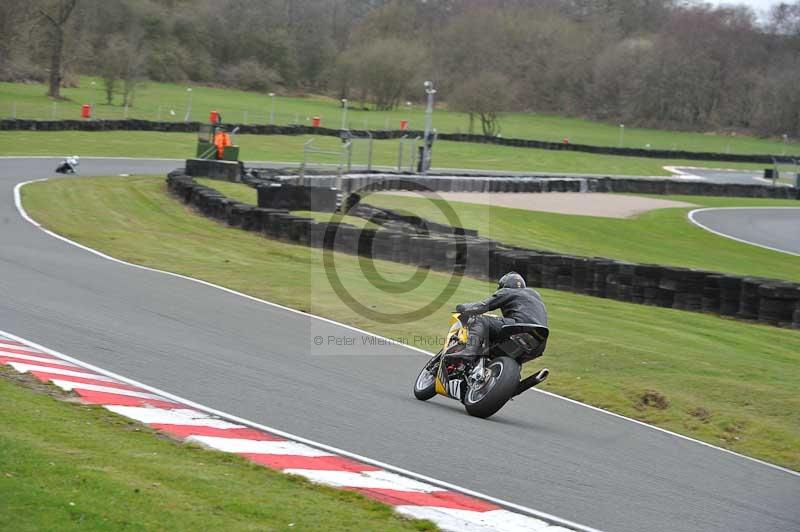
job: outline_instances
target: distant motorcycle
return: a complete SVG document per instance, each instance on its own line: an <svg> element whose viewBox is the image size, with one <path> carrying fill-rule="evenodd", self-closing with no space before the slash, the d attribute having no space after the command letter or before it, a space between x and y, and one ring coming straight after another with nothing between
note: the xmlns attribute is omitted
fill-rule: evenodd
<svg viewBox="0 0 800 532"><path fill-rule="evenodd" d="M80 159L79 156L71 156L73 157L68 157L61 162L55 170L57 173L66 174L77 174L78 167L80 163Z"/></svg>
<svg viewBox="0 0 800 532"><path fill-rule="evenodd" d="M460 314L452 314L444 348L423 367L414 385L414 394L417 399L425 401L439 394L462 402L468 414L476 417L487 418L499 411L509 400L544 381L549 376L549 370L543 369L521 381L521 365L542 355L550 331L546 326L520 323L503 326L500 337L485 349L484 354L473 361L466 361L446 356L462 351L467 346L468 334L466 323L461 321Z"/></svg>

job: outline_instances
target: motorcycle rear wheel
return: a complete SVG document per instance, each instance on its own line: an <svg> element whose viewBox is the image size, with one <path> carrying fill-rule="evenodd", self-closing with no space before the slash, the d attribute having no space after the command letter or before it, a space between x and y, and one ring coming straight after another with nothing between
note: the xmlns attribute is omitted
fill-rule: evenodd
<svg viewBox="0 0 800 532"><path fill-rule="evenodd" d="M436 395L435 386L435 375L438 365L440 355L438 355L424 365L415 382L414 389L414 396L419 400L426 401L432 398Z"/></svg>
<svg viewBox="0 0 800 532"><path fill-rule="evenodd" d="M468 414L475 417L488 418L501 409L514 395L520 380L520 365L513 359L509 357L499 357L488 362L487 367L493 373L481 388L470 388L466 391L463 402Z"/></svg>

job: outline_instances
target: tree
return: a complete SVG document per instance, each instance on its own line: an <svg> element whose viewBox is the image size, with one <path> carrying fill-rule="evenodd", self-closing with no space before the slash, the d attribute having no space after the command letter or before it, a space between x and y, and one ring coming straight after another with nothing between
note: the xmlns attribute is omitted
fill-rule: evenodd
<svg viewBox="0 0 800 532"><path fill-rule="evenodd" d="M510 80L504 75L494 72L482 72L476 76L472 77L461 83L451 92L448 98L448 102L453 110L468 113L470 118L470 133L472 133L472 126L473 118L476 114L480 120L483 134L487 136L495 136L500 132L499 113L508 109L513 99L510 93Z"/></svg>
<svg viewBox="0 0 800 532"><path fill-rule="evenodd" d="M17 81L40 77L29 66L29 43L27 37L30 31L30 26L32 19L32 7L28 0L3 0L0 4L0 81Z"/></svg>
<svg viewBox="0 0 800 532"><path fill-rule="evenodd" d="M61 99L60 91L62 76L62 65L64 46L64 28L79 0L54 0L43 4L38 10L42 18L47 24L49 28L50 64L48 96Z"/></svg>
<svg viewBox="0 0 800 532"><path fill-rule="evenodd" d="M388 38L370 42L363 46L344 52L353 58L353 64L355 68L353 86L361 90L362 100L369 98L373 102L378 110L392 109L398 105L403 95L407 93L413 81L417 80L424 53L422 47L394 38Z"/></svg>

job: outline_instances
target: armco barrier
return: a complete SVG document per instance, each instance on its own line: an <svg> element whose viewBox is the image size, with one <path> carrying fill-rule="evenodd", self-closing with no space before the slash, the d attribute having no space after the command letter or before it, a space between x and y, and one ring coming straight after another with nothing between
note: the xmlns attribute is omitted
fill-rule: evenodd
<svg viewBox="0 0 800 532"><path fill-rule="evenodd" d="M707 271L658 265L638 264L598 257L584 257L510 247L471 234L431 233L412 224L389 221L376 230L363 230L347 224L325 223L292 215L288 211L262 208L230 200L215 190L198 184L190 177L177 170L167 177L168 190L206 216L245 230L260 232L271 238L306 246L323 247L350 254L403 263L446 272L457 271L478 279L495 280L511 269L523 274L531 286L549 288L640 304L694 311L701 311L774 326L800 328L800 284L777 280L734 276Z"/></svg>
<svg viewBox="0 0 800 532"><path fill-rule="evenodd" d="M782 159L786 157L775 155L740 154L625 148L562 143L535 140L448 133L438 133L438 139L459 142L468 142L527 148L649 158L757 163L768 165L773 165L773 158ZM117 130L132 131L188 132L196 132L200 126L200 122L164 122L132 119L122 120L59 120L49 121L41 120L5 119L0 121L0 130L63 131L71 130L86 131L113 131ZM262 135L309 135L340 136L341 130L301 125L281 126L271 125L232 124L239 128L239 133ZM397 130L372 130L368 133L376 140L405 137L423 136L423 131ZM367 131L352 130L353 134L361 137L366 136Z"/></svg>

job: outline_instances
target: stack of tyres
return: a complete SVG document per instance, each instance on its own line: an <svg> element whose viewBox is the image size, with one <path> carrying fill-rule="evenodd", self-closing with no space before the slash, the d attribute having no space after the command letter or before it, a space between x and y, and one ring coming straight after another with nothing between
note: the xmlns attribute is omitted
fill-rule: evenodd
<svg viewBox="0 0 800 532"><path fill-rule="evenodd" d="M570 290L577 293L585 293L587 285L587 273L589 270L588 266L589 264L589 259L585 257L574 256L570 258L571 264L572 280Z"/></svg>
<svg viewBox="0 0 800 532"><path fill-rule="evenodd" d="M616 295L615 299L628 302L632 300L632 286L635 264L620 261L616 261L611 271L610 279L616 287Z"/></svg>
<svg viewBox="0 0 800 532"><path fill-rule="evenodd" d="M729 316L734 317L738 315L740 304L742 288L742 278L737 276L721 275L718 281L719 289L719 314L723 316Z"/></svg>
<svg viewBox="0 0 800 532"><path fill-rule="evenodd" d="M409 264L413 264L419 266L427 262L427 258L425 256L425 244L428 239L428 237L420 235L413 235L409 236L408 249Z"/></svg>
<svg viewBox="0 0 800 532"><path fill-rule="evenodd" d="M632 302L641 304L654 305L658 305L659 288L658 290L661 273L663 268L657 265L646 265L635 265L632 286Z"/></svg>
<svg viewBox="0 0 800 532"><path fill-rule="evenodd" d="M430 257L431 259L431 268L436 270L450 272L457 270L458 248L458 243L455 236L436 236L430 239L431 247Z"/></svg>
<svg viewBox="0 0 800 532"><path fill-rule="evenodd" d="M562 284L571 286L571 272L565 270L565 261L563 256L554 254L541 254L541 286L545 288L550 288L555 289L559 283L559 278L561 278ZM564 278L568 277L568 281Z"/></svg>
<svg viewBox="0 0 800 532"><path fill-rule="evenodd" d="M763 282L763 279L749 277L742 280L739 310L737 314L738 318L744 320L754 320L758 319L760 299L760 286Z"/></svg>
<svg viewBox="0 0 800 532"><path fill-rule="evenodd" d="M525 262L524 269L517 271L525 276L526 281L529 286L538 287L542 287L542 255L537 252L530 252L524 259ZM522 268L522 264L517 266Z"/></svg>
<svg viewBox="0 0 800 532"><path fill-rule="evenodd" d="M559 290L572 291L573 287L573 281L575 264L579 261L579 257L564 255L557 260L558 266L556 278L556 288Z"/></svg>
<svg viewBox="0 0 800 532"><path fill-rule="evenodd" d="M721 303L721 293L720 282L726 276L718 274L713 274L705 277L702 294L702 311L709 313L720 313Z"/></svg>
<svg viewBox="0 0 800 532"><path fill-rule="evenodd" d="M357 254L358 248L358 239L360 230L354 226L342 223L338 225L338 229L335 236L334 249L335 251L354 255Z"/></svg>
<svg viewBox="0 0 800 532"><path fill-rule="evenodd" d="M275 210L268 214L268 222L264 230L265 234L270 237L276 239L281 239L282 227L286 222L287 218L292 217L288 213L282 212Z"/></svg>
<svg viewBox="0 0 800 532"><path fill-rule="evenodd" d="M610 297L607 293L607 279L609 274L609 270L614 263L614 261L610 259L601 258L594 260L593 276L591 289L588 293L591 295L598 297Z"/></svg>
<svg viewBox="0 0 800 532"><path fill-rule="evenodd" d="M700 270L691 270L686 273L685 282L686 294L684 310L694 311L698 311L702 310L702 299L705 281L705 278L712 273Z"/></svg>
<svg viewBox="0 0 800 532"><path fill-rule="evenodd" d="M490 267L490 256L497 247L497 243L489 240L475 239L471 239L466 242L466 251L467 253L465 274L482 279L489 279L491 274Z"/></svg>
<svg viewBox="0 0 800 532"><path fill-rule="evenodd" d="M676 268L672 267L664 270L659 282L659 306L669 307L679 309L685 309L687 296L686 293L686 285L685 278L690 269L684 268Z"/></svg>
<svg viewBox="0 0 800 532"><path fill-rule="evenodd" d="M792 327L796 329L800 329L800 302L799 300L796 304L795 309L793 314L793 318Z"/></svg>
<svg viewBox="0 0 800 532"><path fill-rule="evenodd" d="M489 278L493 280L499 279L513 267L513 257L507 254L511 251L506 248L496 248L489 251Z"/></svg>
<svg viewBox="0 0 800 532"><path fill-rule="evenodd" d="M363 256L368 258L372 258L375 237L377 232L376 230L364 228L366 229L358 229L356 249L358 255Z"/></svg>
<svg viewBox="0 0 800 532"><path fill-rule="evenodd" d="M792 326L794 315L794 311L800 298L800 286L792 283L784 282L778 282L774 283L768 283L760 285L759 290L760 299L758 311L758 321L770 325L788 327Z"/></svg>
<svg viewBox="0 0 800 532"><path fill-rule="evenodd" d="M401 232L394 232L391 236L391 260L406 264L410 263L410 240L411 236L407 233Z"/></svg>
<svg viewBox="0 0 800 532"><path fill-rule="evenodd" d="M392 246L393 242L392 237L395 233L384 228L380 228L374 235L373 243L371 255L373 259L388 260L392 260Z"/></svg>
<svg viewBox="0 0 800 532"><path fill-rule="evenodd" d="M295 217L289 221L288 227L289 229L289 241L303 245L309 245L311 242L311 225L318 223L314 220L309 218Z"/></svg>
<svg viewBox="0 0 800 532"><path fill-rule="evenodd" d="M243 217L244 210L249 207L245 204L236 202L230 202L226 207L226 223L232 227L242 227Z"/></svg>

